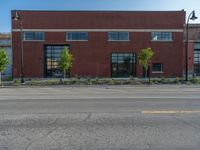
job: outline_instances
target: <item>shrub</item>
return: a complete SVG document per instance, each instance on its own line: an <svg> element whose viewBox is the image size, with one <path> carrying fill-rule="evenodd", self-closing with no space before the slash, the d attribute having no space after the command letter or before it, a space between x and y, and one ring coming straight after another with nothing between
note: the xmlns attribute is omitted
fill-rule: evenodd
<svg viewBox="0 0 200 150"><path fill-rule="evenodd" d="M151 79L149 83L151 85L153 85L154 83Z"/></svg>
<svg viewBox="0 0 200 150"><path fill-rule="evenodd" d="M116 85L124 84L122 83L125 81L118 80L113 80L113 84Z"/></svg>
<svg viewBox="0 0 200 150"><path fill-rule="evenodd" d="M199 84L200 82L200 80L198 78L194 77L189 81L194 84Z"/></svg>
<svg viewBox="0 0 200 150"><path fill-rule="evenodd" d="M159 83L158 80L155 79L150 81L154 83L154 84L158 84Z"/></svg>
<svg viewBox="0 0 200 150"><path fill-rule="evenodd" d="M95 79L95 83L98 84L99 84L99 78L97 76Z"/></svg>
<svg viewBox="0 0 200 150"><path fill-rule="evenodd" d="M135 80L135 77L131 75L129 78L131 80Z"/></svg>
<svg viewBox="0 0 200 150"><path fill-rule="evenodd" d="M3 81L12 81L13 80L12 76L7 76L3 78Z"/></svg>
<svg viewBox="0 0 200 150"><path fill-rule="evenodd" d="M161 77L160 82L163 83L165 79L164 77Z"/></svg>
<svg viewBox="0 0 200 150"><path fill-rule="evenodd" d="M176 77L174 81L174 83L181 83L181 79L178 77Z"/></svg>
<svg viewBox="0 0 200 150"><path fill-rule="evenodd" d="M19 86L21 84L20 80L14 80L13 82L13 86Z"/></svg>
<svg viewBox="0 0 200 150"><path fill-rule="evenodd" d="M114 79L105 80L108 82L104 82L110 85L114 85Z"/></svg>
<svg viewBox="0 0 200 150"><path fill-rule="evenodd" d="M81 76L78 74L76 74L75 77L77 79L81 79Z"/></svg>
<svg viewBox="0 0 200 150"><path fill-rule="evenodd" d="M59 81L53 80L48 80L47 83L49 85L56 85L60 83Z"/></svg>

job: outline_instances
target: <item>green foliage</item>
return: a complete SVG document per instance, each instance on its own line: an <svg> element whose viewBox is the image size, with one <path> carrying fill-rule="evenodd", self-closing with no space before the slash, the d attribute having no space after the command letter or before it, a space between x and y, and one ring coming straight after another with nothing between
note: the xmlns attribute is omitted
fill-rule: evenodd
<svg viewBox="0 0 200 150"><path fill-rule="evenodd" d="M76 74L75 77L77 79L81 79L81 76L78 74Z"/></svg>
<svg viewBox="0 0 200 150"><path fill-rule="evenodd" d="M12 76L8 76L6 77L5 77L1 80L6 81L12 81L13 80Z"/></svg>
<svg viewBox="0 0 200 150"><path fill-rule="evenodd" d="M152 84L158 84L159 83L158 80L154 80L150 81L154 83Z"/></svg>
<svg viewBox="0 0 200 150"><path fill-rule="evenodd" d="M194 77L189 81L194 84L199 84L200 82L200 80L198 78Z"/></svg>
<svg viewBox="0 0 200 150"><path fill-rule="evenodd" d="M15 86L20 86L21 84L20 80L14 80L12 85Z"/></svg>
<svg viewBox="0 0 200 150"><path fill-rule="evenodd" d="M1 84L1 72L3 72L6 68L6 67L9 62L8 55L6 51L5 50L5 49L0 48L0 86Z"/></svg>
<svg viewBox="0 0 200 150"><path fill-rule="evenodd" d="M88 85L92 85L92 78L90 77L87 78L87 83Z"/></svg>
<svg viewBox="0 0 200 150"><path fill-rule="evenodd" d="M59 83L59 81L55 80L51 79L53 80L48 80L47 83L47 85L58 85Z"/></svg>
<svg viewBox="0 0 200 150"><path fill-rule="evenodd" d="M131 80L135 80L135 77L131 75L132 76L129 76L130 81Z"/></svg>
<svg viewBox="0 0 200 150"><path fill-rule="evenodd" d="M151 85L155 84L155 82L151 80L149 83Z"/></svg>
<svg viewBox="0 0 200 150"><path fill-rule="evenodd" d="M59 61L59 65L60 69L64 72L63 73L65 79L65 75L66 71L70 71L69 70L72 66L73 59L74 59L72 54L70 53L68 48L66 46L62 52L61 51L60 57L61 57Z"/></svg>
<svg viewBox="0 0 200 150"><path fill-rule="evenodd" d="M139 62L139 64L143 66L146 71L148 68L149 62L153 56L154 54L153 50L150 48L145 48L147 49L143 49L139 52L138 56Z"/></svg>
<svg viewBox="0 0 200 150"><path fill-rule="evenodd" d="M174 81L174 83L179 84L181 83L181 78L177 77L176 77Z"/></svg>
<svg viewBox="0 0 200 150"><path fill-rule="evenodd" d="M81 79L72 78L64 80L63 81L61 84L58 79L46 80L30 80L26 82L23 86L43 86L62 85L101 85L135 85L146 84L143 79L137 79L133 80L129 79L119 79L101 78L95 78L90 77L86 78L79 78ZM176 77L178 78L174 79L176 78L153 78L148 84L152 85L155 84L189 84L187 85L194 84L200 84L200 79L198 78L194 78L187 82L184 81L184 79ZM14 80L10 85L17 86L21 86L21 84L20 80ZM10 84L6 84L8 85Z"/></svg>
<svg viewBox="0 0 200 150"><path fill-rule="evenodd" d="M0 48L0 72L4 71L5 70L7 65L8 65L9 61L7 51L6 53L5 49Z"/></svg>

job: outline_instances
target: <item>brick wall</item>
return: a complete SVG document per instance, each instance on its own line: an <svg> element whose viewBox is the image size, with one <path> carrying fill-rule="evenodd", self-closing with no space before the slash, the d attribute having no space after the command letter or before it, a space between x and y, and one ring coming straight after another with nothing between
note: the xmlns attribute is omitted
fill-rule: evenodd
<svg viewBox="0 0 200 150"><path fill-rule="evenodd" d="M151 63L164 63L164 74L152 74L152 76L162 76L171 77L182 76L183 68L183 32L173 32L173 42L151 42L151 32L130 32L130 41L126 42L111 42L107 41L107 32L89 32L89 37L88 41L80 41L82 42L74 41L72 42L66 41L66 32L45 32L45 42L24 42L24 59L25 77L44 77L44 45L49 44L70 44L70 51L74 54L75 58L71 71L71 75L74 76L77 74L83 76L93 76L110 77L111 71L110 58L111 52L134 52L138 53L142 48L150 47L155 51L155 55ZM22 15L24 29L183 29L183 25L185 20L185 11L160 12L95 12L97 11L92 12L48 11L20 11L21 17ZM20 62L21 58L20 51L21 46L20 43L20 32L12 31L13 39L13 71L14 77L20 77ZM143 70L137 63L137 69L136 74L138 77L142 76ZM19 29L19 22L12 21L12 29Z"/></svg>

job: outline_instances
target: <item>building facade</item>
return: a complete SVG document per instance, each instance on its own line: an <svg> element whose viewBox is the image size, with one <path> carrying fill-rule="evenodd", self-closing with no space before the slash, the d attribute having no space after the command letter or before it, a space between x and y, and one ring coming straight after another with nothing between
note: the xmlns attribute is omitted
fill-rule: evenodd
<svg viewBox="0 0 200 150"><path fill-rule="evenodd" d="M61 72L58 66L58 61L60 56L60 52L66 47L68 47L74 56L73 66L70 71L70 76L74 76L107 77L130 77L128 76L142 77L144 73L143 69L139 64L137 57L139 50L149 47L154 50L154 56L151 62L150 74L154 77L179 77L183 76L183 70L184 66L183 53L184 41L183 43L184 34L185 12L183 11L18 11L21 17L23 29L23 38L21 35L20 30L21 26L19 21L12 20L12 33L13 59L13 77L20 77L21 71L21 37L23 42L24 77L35 77L39 78L48 77L61 77ZM12 17L16 12L17 11L12 11Z"/></svg>
<svg viewBox="0 0 200 150"><path fill-rule="evenodd" d="M8 55L9 59L9 64L8 64L6 69L3 73L2 71L2 77L7 77L12 76L12 55L11 40L11 34L9 33L0 33L0 48L1 48L5 49Z"/></svg>
<svg viewBox="0 0 200 150"><path fill-rule="evenodd" d="M188 45L188 66L189 64L188 69L188 74L191 76L198 76L199 78L200 74L200 24L189 24L189 32L188 30L189 35L188 40L189 38ZM186 29L185 30L186 32ZM185 34L186 36L186 33Z"/></svg>

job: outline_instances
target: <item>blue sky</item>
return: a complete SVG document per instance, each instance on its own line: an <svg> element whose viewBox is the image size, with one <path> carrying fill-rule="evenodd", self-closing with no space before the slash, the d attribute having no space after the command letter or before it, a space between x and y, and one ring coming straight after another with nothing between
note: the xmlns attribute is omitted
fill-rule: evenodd
<svg viewBox="0 0 200 150"><path fill-rule="evenodd" d="M11 21L10 16L10 11L14 9L36 10L179 10L184 9L188 12L191 12L192 10L196 10L196 15L200 18L200 0L0 0L0 32L10 32L11 25L10 24ZM195 23L199 23L200 19L198 19Z"/></svg>

